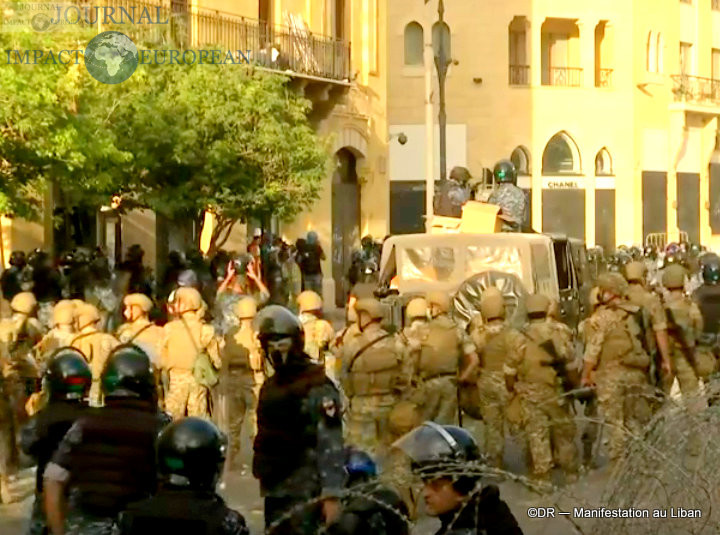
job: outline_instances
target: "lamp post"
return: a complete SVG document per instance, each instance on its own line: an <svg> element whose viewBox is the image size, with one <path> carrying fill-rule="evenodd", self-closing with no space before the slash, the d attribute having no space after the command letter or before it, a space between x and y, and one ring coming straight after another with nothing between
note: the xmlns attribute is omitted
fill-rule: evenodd
<svg viewBox="0 0 720 535"><path fill-rule="evenodd" d="M439 91L439 112L438 116L439 122L440 166L440 179L443 181L447 179L446 148L446 124L447 120L446 113L445 90L445 84L448 68L451 62L450 53L450 32L448 27L444 20L444 0L438 0L438 20L433 26L432 35L433 55L438 77ZM426 3L430 0L425 0Z"/></svg>

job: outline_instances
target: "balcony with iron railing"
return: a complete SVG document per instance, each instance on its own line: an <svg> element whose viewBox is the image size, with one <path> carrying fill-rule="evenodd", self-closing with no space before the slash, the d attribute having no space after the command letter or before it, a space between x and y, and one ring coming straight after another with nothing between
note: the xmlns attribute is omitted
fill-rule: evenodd
<svg viewBox="0 0 720 535"><path fill-rule="evenodd" d="M291 20L293 26L270 25L264 22L246 18L226 12L189 7L186 0L104 0L93 5L103 5L119 14L122 8L127 12L134 12L139 20L143 11L147 9L158 21L169 21L161 24L125 24L118 27L102 24L102 30L117 29L130 37L139 47L154 48L170 44L182 49L220 49L223 58L230 51L237 61L246 61L265 68L291 75L295 74L313 77L334 82L350 80L350 44L346 41L312 33L302 21ZM74 5L87 6L86 0L74 0ZM97 18L94 7L90 11L90 19Z"/></svg>
<svg viewBox="0 0 720 535"><path fill-rule="evenodd" d="M673 84L673 92L676 102L682 102L705 105L720 106L720 80L717 79L705 78L681 74L672 76Z"/></svg>
<svg viewBox="0 0 720 535"><path fill-rule="evenodd" d="M551 86L574 87L580 87L582 84L582 79L583 69L575 67L553 67L544 69L543 76L542 85Z"/></svg>
<svg viewBox="0 0 720 535"><path fill-rule="evenodd" d="M509 85L516 86L526 86L530 85L530 65L509 65Z"/></svg>

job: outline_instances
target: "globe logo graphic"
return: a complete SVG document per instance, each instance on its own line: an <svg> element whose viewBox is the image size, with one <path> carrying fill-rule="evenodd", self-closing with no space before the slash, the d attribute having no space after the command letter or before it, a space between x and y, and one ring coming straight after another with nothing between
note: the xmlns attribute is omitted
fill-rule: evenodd
<svg viewBox="0 0 720 535"><path fill-rule="evenodd" d="M111 84L118 84L128 79L136 70L138 63L138 49L131 39L124 34L116 31L107 31L99 34L92 39L85 50L84 56L85 66L91 76L102 83Z"/></svg>
<svg viewBox="0 0 720 535"><path fill-rule="evenodd" d="M34 30L40 32L46 31L50 27L51 23L51 18L44 13L38 13L32 17L31 21L31 25Z"/></svg>

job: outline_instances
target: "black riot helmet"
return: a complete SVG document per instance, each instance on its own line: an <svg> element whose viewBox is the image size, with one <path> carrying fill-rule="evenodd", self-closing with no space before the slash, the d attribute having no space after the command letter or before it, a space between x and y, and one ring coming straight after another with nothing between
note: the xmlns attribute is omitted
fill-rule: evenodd
<svg viewBox="0 0 720 535"><path fill-rule="evenodd" d="M162 478L172 485L187 486L194 489L214 491L223 469L227 453L227 437L210 421L193 416L176 421L165 428L160 434L157 441L157 458L158 470Z"/></svg>
<svg viewBox="0 0 720 535"><path fill-rule="evenodd" d="M707 254L702 259L702 275L704 283L708 285L716 285L720 283L720 257L713 254Z"/></svg>
<svg viewBox="0 0 720 535"><path fill-rule="evenodd" d="M477 470L472 470L472 465L482 463L484 459L472 435L466 430L456 426L442 425L428 421L396 441L392 446L401 450L410 457L412 470L423 479L430 480L446 477L451 478L457 484L456 488L466 494L470 492L479 478Z"/></svg>
<svg viewBox="0 0 720 535"><path fill-rule="evenodd" d="M52 353L49 365L44 376L44 380L48 388L51 400L82 400L86 398L92 383L92 374L85 357L83 353L73 347L61 347Z"/></svg>
<svg viewBox="0 0 720 535"><path fill-rule="evenodd" d="M147 353L134 344L126 344L117 347L110 355L101 376L103 393L109 398L137 398L147 400L154 400L157 394L153 367Z"/></svg>
<svg viewBox="0 0 720 535"><path fill-rule="evenodd" d="M497 162L494 168L493 173L496 183L508 183L517 184L517 171L514 164L509 160L505 159Z"/></svg>
<svg viewBox="0 0 720 535"><path fill-rule="evenodd" d="M302 353L304 348L304 331L299 318L288 309L279 305L270 305L263 308L255 318L254 325L265 354L271 358L273 366L277 368L278 364L277 358L268 352L268 342L275 341L286 338L291 338L293 343L291 351L295 353Z"/></svg>

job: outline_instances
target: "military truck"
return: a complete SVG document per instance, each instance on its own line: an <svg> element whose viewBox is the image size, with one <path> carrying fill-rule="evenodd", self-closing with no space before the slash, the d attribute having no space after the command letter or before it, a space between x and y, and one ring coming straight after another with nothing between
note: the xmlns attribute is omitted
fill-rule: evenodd
<svg viewBox="0 0 720 535"><path fill-rule="evenodd" d="M479 303L483 290L492 285L500 289L505 297L510 322L518 326L525 322L524 300L529 293L540 292L559 303L559 317L573 329L588 312L588 295L591 284L585 247L582 241L559 235L532 233L478 233L457 232L447 233L398 235L387 239L383 246L377 295L387 304L389 325L400 329L404 323L403 308L412 297L436 290L447 292L453 296L453 314L461 324L467 324L473 316L479 313Z"/></svg>

